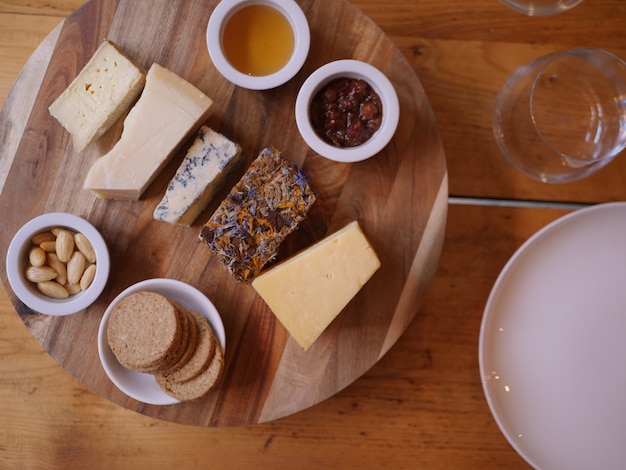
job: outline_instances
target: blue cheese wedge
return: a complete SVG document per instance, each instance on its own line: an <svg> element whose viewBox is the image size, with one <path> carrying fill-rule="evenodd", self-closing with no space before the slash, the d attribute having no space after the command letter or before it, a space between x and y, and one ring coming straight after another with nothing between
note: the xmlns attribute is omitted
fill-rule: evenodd
<svg viewBox="0 0 626 470"><path fill-rule="evenodd" d="M84 188L93 191L98 197L106 199L139 200L142 194L171 158L183 142L196 132L212 111L212 100L191 84L175 73L155 63L149 68L143 93L124 121L124 128L120 139L109 152L94 162L85 179Z"/></svg>
<svg viewBox="0 0 626 470"><path fill-rule="evenodd" d="M230 173L242 159L242 152L240 146L206 126L202 126L197 137L191 146L173 178L170 182L163 198L154 211L153 217L157 220L187 226L191 225L219 190Z"/></svg>
<svg viewBox="0 0 626 470"><path fill-rule="evenodd" d="M274 314L302 348L306 351L355 296L381 266L380 261L356 220L343 228L304 250L262 273L252 282L252 286L268 305Z"/></svg>
<svg viewBox="0 0 626 470"><path fill-rule="evenodd" d="M73 147L79 153L100 137L126 112L139 95L145 83L145 71L133 63L113 42L105 40L81 71L64 91L49 107L49 112L72 136Z"/></svg>

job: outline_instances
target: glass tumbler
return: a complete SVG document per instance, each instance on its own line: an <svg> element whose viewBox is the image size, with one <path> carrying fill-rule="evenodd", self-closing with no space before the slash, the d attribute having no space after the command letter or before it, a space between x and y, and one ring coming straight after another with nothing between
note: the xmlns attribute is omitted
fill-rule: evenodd
<svg viewBox="0 0 626 470"><path fill-rule="evenodd" d="M611 53L597 49L586 48L566 51L541 57L521 67L510 76L497 96L493 116L493 133L500 149L509 162L525 174L540 181L550 183L565 183L585 177L605 166L626 147L626 63Z"/></svg>
<svg viewBox="0 0 626 470"><path fill-rule="evenodd" d="M584 0L500 0L502 4L517 12L530 16L548 16L560 13L570 9L582 2Z"/></svg>

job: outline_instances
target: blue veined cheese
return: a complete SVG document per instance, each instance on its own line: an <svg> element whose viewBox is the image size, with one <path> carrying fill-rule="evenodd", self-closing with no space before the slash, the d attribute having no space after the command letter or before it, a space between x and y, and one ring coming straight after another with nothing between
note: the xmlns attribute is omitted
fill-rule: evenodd
<svg viewBox="0 0 626 470"><path fill-rule="evenodd" d="M164 196L154 211L154 219L171 223L190 226L220 189L229 173L242 159L241 147L215 131L206 126L202 126L197 137L184 158L175 175L169 184Z"/></svg>

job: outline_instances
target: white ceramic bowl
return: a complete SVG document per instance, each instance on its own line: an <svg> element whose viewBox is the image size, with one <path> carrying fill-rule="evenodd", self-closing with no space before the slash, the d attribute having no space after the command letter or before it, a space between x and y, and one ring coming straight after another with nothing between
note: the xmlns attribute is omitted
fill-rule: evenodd
<svg viewBox="0 0 626 470"><path fill-rule="evenodd" d="M179 303L188 309L193 309L206 317L211 325L224 350L226 343L225 331L221 317L213 304L204 294L194 287L178 280L157 278L139 282L127 288L114 299L105 311L100 324L98 334L98 348L100 360L107 375L118 388L127 395L143 403L158 405L168 405L178 403L179 401L165 393L158 385L153 375L131 371L120 364L110 348L107 336L107 324L112 310L123 298L135 292L142 291L156 292Z"/></svg>
<svg viewBox="0 0 626 470"><path fill-rule="evenodd" d="M96 228L84 219L75 215L67 213L47 213L33 219L20 228L11 241L6 258L6 269L9 282L16 296L27 306L33 310L47 315L60 316L74 314L87 308L100 296L108 279L110 267L110 262L108 248L103 238ZM96 275L91 285L84 291L62 300L50 298L39 292L35 284L25 278L25 273L28 263L28 253L32 245L31 240L34 235L50 230L55 227L64 227L84 234L92 244L96 253Z"/></svg>
<svg viewBox="0 0 626 470"><path fill-rule="evenodd" d="M373 156L381 151L389 142L395 133L399 120L399 103L397 94L391 82L383 73L373 66L365 62L354 60L339 60L327 64L321 67L308 77L302 86L297 97L295 109L296 122L301 135L310 148L320 155L329 159L340 162L355 162L364 160ZM382 102L383 113L381 126L367 141L360 145L353 147L337 147L327 142L318 135L311 122L309 111L313 99L320 89L333 80L341 77L362 79L368 83L379 96Z"/></svg>
<svg viewBox="0 0 626 470"><path fill-rule="evenodd" d="M207 25L206 40L209 53L216 68L227 80L240 87L256 90L265 90L275 88L289 81L302 67L308 55L310 44L310 32L308 22L302 10L294 0L221 0L214 10ZM229 20L236 12L245 7L258 4L271 7L282 13L291 25L294 35L294 49L291 57L283 68L269 75L259 76L254 76L241 72L231 65L224 52L222 39L225 26Z"/></svg>

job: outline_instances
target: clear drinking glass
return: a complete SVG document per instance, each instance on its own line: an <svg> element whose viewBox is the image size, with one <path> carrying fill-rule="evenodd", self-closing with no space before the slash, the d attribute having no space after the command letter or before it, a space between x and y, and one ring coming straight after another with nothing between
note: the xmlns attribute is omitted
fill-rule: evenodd
<svg viewBox="0 0 626 470"><path fill-rule="evenodd" d="M530 16L547 16L560 13L570 9L582 2L584 0L500 0L502 4L520 13Z"/></svg>
<svg viewBox="0 0 626 470"><path fill-rule="evenodd" d="M605 166L626 147L626 63L611 53L597 49L586 48L572 50L541 57L519 68L506 82L497 97L493 114L493 132L500 149L511 164L527 175L541 181L551 183L569 182L586 176Z"/></svg>

